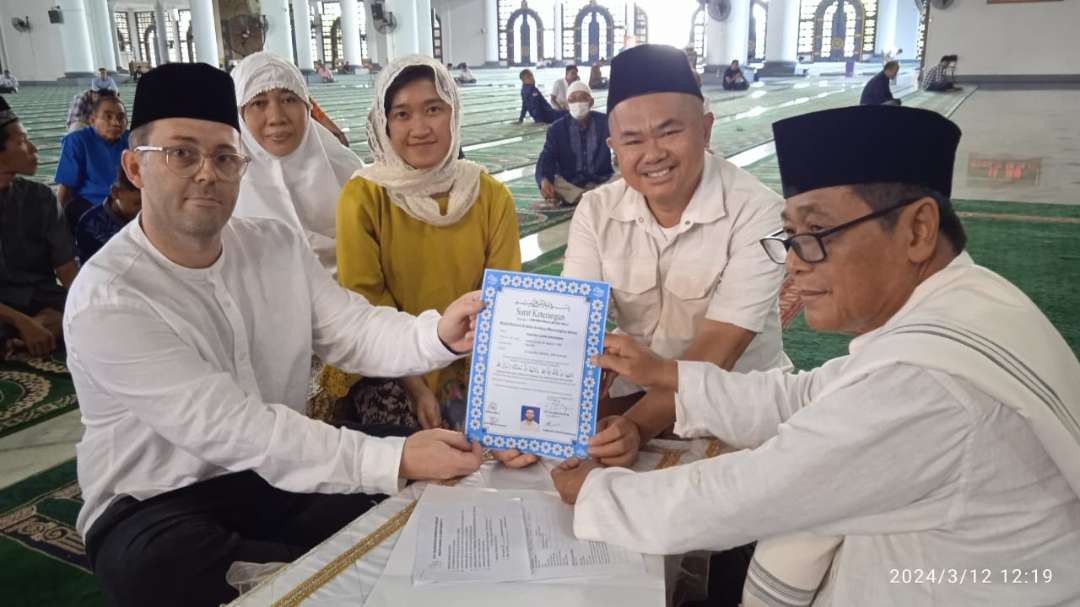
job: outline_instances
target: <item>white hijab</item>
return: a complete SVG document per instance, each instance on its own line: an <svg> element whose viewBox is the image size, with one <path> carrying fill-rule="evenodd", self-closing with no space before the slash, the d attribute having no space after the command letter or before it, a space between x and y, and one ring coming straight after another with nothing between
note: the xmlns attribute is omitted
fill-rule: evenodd
<svg viewBox="0 0 1080 607"><path fill-rule="evenodd" d="M444 66L433 58L412 54L393 61L379 73L375 86L376 94L367 122L368 143L375 159L375 165L357 170L355 175L373 182L385 188L395 204L413 218L435 226L453 225L464 216L476 201L479 191L479 178L484 169L476 163L458 159L460 134L461 104L455 82ZM387 131L387 110L384 99L388 89L404 69L416 65L429 66L434 73L436 90L440 98L451 106L451 141L445 158L436 166L429 169L416 169L407 164L394 150ZM445 215L440 212L439 203L431 196L449 192L449 201Z"/></svg>
<svg viewBox="0 0 1080 607"><path fill-rule="evenodd" d="M234 215L242 217L269 217L282 220L303 232L325 268L333 273L336 266L336 209L339 192L355 171L364 165L357 155L344 146L325 128L311 119L308 112L301 142L297 149L281 158L263 149L241 118L240 122L242 146L253 159L242 180ZM257 52L245 58L232 72L239 109L259 94L274 89L288 89L309 105L309 94L304 78L295 65L270 52Z"/></svg>

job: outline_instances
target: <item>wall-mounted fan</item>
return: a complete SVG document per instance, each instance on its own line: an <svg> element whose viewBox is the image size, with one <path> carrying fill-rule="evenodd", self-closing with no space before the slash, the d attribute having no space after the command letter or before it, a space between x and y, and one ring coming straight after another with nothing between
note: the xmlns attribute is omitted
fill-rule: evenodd
<svg viewBox="0 0 1080 607"><path fill-rule="evenodd" d="M730 15L732 9L731 0L707 0L706 5L708 14L711 19L722 22L727 20Z"/></svg>
<svg viewBox="0 0 1080 607"><path fill-rule="evenodd" d="M31 28L30 21L28 16L21 18L17 17L13 17L11 20L12 25L15 30L19 32L29 32Z"/></svg>
<svg viewBox="0 0 1080 607"><path fill-rule="evenodd" d="M267 27L267 22L265 17L261 15L241 14L226 20L227 43L232 52L242 57L246 56L263 49L265 34Z"/></svg>
<svg viewBox="0 0 1080 607"><path fill-rule="evenodd" d="M386 11L382 2L373 2L371 8L373 22L376 30L380 33L386 34L394 31L398 25L394 13Z"/></svg>

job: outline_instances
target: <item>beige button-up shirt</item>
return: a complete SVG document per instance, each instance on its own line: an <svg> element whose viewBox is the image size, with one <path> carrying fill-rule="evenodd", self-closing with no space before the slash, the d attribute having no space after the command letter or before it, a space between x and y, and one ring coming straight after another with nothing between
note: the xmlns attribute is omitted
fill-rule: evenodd
<svg viewBox="0 0 1080 607"><path fill-rule="evenodd" d="M758 240L781 227L782 198L748 173L723 159L706 153L703 178L675 229L662 229L649 209L643 195L629 187L622 179L584 194L571 223L563 275L610 282L612 289L612 312L619 331L635 338L663 357L680 357L695 338L702 319L730 323L757 334L735 366L736 372L790 367L790 362L783 351L777 300L785 269L768 259ZM613 387L613 395L625 394L635 387L625 383Z"/></svg>

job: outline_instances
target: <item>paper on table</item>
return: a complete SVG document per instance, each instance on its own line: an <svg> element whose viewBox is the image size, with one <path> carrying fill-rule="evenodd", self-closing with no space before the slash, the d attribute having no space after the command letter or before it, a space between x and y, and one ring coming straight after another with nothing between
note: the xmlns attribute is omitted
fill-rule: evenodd
<svg viewBox="0 0 1080 607"><path fill-rule="evenodd" d="M644 573L644 560L640 554L606 543L576 539L573 532L573 511L554 495L538 493L533 497L522 501L532 580L590 576L603 574Z"/></svg>
<svg viewBox="0 0 1080 607"><path fill-rule="evenodd" d="M507 581L527 579L530 571L527 552L522 549L526 542L520 498L492 499L488 493L484 499L458 502L434 502L422 499L413 514L420 523L414 567L414 581L419 584L434 582Z"/></svg>
<svg viewBox="0 0 1080 607"><path fill-rule="evenodd" d="M501 496L497 493L460 490L461 499L452 501L422 498L411 518L418 526L413 572L414 584L441 583L522 581L621 574L642 574L645 570L642 555L605 543L577 540L572 531L572 510L552 494L536 492L517 492L521 497Z"/></svg>

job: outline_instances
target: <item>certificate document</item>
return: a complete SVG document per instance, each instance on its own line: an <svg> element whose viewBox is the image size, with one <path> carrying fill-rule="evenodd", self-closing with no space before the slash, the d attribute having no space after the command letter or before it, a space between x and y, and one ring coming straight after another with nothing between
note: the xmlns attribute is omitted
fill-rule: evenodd
<svg viewBox="0 0 1080 607"><path fill-rule="evenodd" d="M594 433L601 370L589 360L602 351L610 288L607 283L486 269L481 292L486 308L478 315L470 375L467 414L467 437L495 450L513 449L552 458L587 457L587 443Z"/></svg>

